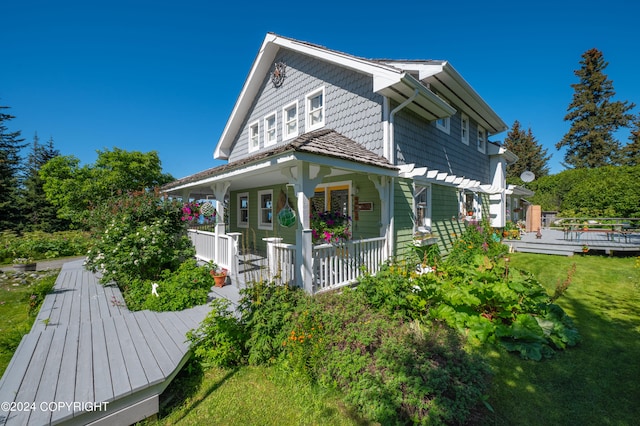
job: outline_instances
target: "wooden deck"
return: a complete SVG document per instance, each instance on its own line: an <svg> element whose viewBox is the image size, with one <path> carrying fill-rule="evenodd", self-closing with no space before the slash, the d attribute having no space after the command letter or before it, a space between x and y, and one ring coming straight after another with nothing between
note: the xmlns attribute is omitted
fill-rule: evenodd
<svg viewBox="0 0 640 426"><path fill-rule="evenodd" d="M618 252L640 252L640 232L634 233L619 233L607 231L576 232L566 233L560 230L546 228L541 230L541 238L537 238L535 232L526 233L521 240L504 240L505 244L509 245L514 251L571 256L577 253L583 253L583 246L588 246L590 253L612 254Z"/></svg>
<svg viewBox="0 0 640 426"><path fill-rule="evenodd" d="M24 336L0 382L0 425L96 424L115 425L128 425L157 413L159 396L187 360L189 348L185 336L187 331L197 327L209 311L209 306L202 306L179 312L128 311L118 287L99 285L96 276L83 268L81 260L64 264L57 280L53 292L46 296L38 316L30 332Z"/></svg>

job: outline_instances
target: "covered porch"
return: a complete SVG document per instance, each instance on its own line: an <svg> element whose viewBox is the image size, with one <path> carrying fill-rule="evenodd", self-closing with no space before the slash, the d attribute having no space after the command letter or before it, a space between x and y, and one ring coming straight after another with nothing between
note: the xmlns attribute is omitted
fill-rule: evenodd
<svg viewBox="0 0 640 426"><path fill-rule="evenodd" d="M391 255L390 228L392 208L389 204L390 192L397 169L388 162L347 138L331 130L321 130L303 135L286 145L178 180L161 188L165 194L185 200L211 200L217 211L217 222L209 230L191 229L189 235L194 244L198 259L211 261L228 270L229 284L237 287L251 281L266 279L301 287L312 294L340 287L354 282L362 273L375 273ZM325 241L314 232L311 215L323 211L332 211L350 218L349 237Z"/></svg>

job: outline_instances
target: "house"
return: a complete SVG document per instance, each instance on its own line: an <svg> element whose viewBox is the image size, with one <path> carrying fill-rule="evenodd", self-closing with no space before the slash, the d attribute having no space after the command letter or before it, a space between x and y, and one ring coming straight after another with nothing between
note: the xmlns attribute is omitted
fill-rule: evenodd
<svg viewBox="0 0 640 426"><path fill-rule="evenodd" d="M488 138L507 129L505 123L446 60L370 60L270 33L265 38L213 154L228 163L175 181L161 188L165 193L185 199L218 199L218 213L228 224L219 223L214 234L192 235L200 253L213 238L209 255L201 255L234 268L233 251L267 253L273 274L304 287L312 293L350 283L364 268L373 273L382 262L405 255L417 236L435 234L442 250L446 250L467 220L488 218L495 227L503 227L506 219L505 168L518 157ZM312 212L332 211L351 217L351 239L341 247L314 242L310 221Z"/></svg>

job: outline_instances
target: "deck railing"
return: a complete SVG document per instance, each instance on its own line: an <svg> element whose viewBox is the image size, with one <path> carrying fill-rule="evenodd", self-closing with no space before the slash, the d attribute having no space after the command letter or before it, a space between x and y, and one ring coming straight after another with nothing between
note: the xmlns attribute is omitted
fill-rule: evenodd
<svg viewBox="0 0 640 426"><path fill-rule="evenodd" d="M268 261L270 278L284 284L294 285L296 281L296 245L281 243L282 238L264 238L267 243L267 257Z"/></svg>

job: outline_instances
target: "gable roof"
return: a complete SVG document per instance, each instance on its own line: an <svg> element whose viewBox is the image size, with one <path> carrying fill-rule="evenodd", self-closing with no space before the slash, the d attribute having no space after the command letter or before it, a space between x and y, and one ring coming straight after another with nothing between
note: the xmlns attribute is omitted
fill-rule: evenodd
<svg viewBox="0 0 640 426"><path fill-rule="evenodd" d="M289 153L299 153L312 154L376 167L395 172L397 168L388 162L388 160L366 149L358 143L331 129L321 129L303 134L287 144L275 147L269 150L261 152L253 156L219 166L176 180L161 187L162 193L188 186L193 183L199 182L258 162Z"/></svg>
<svg viewBox="0 0 640 426"><path fill-rule="evenodd" d="M362 58L336 51L317 45L288 38L269 33L265 38L248 75L214 152L214 159L228 159L236 135L240 130L244 119L248 113L254 99L257 95L264 78L270 71L277 54L282 49L287 49L306 55L349 69L370 75L373 80L373 91L401 103L417 93L416 99L406 107L430 120L434 120L455 114L456 110L430 90L413 76L400 68L377 61Z"/></svg>

